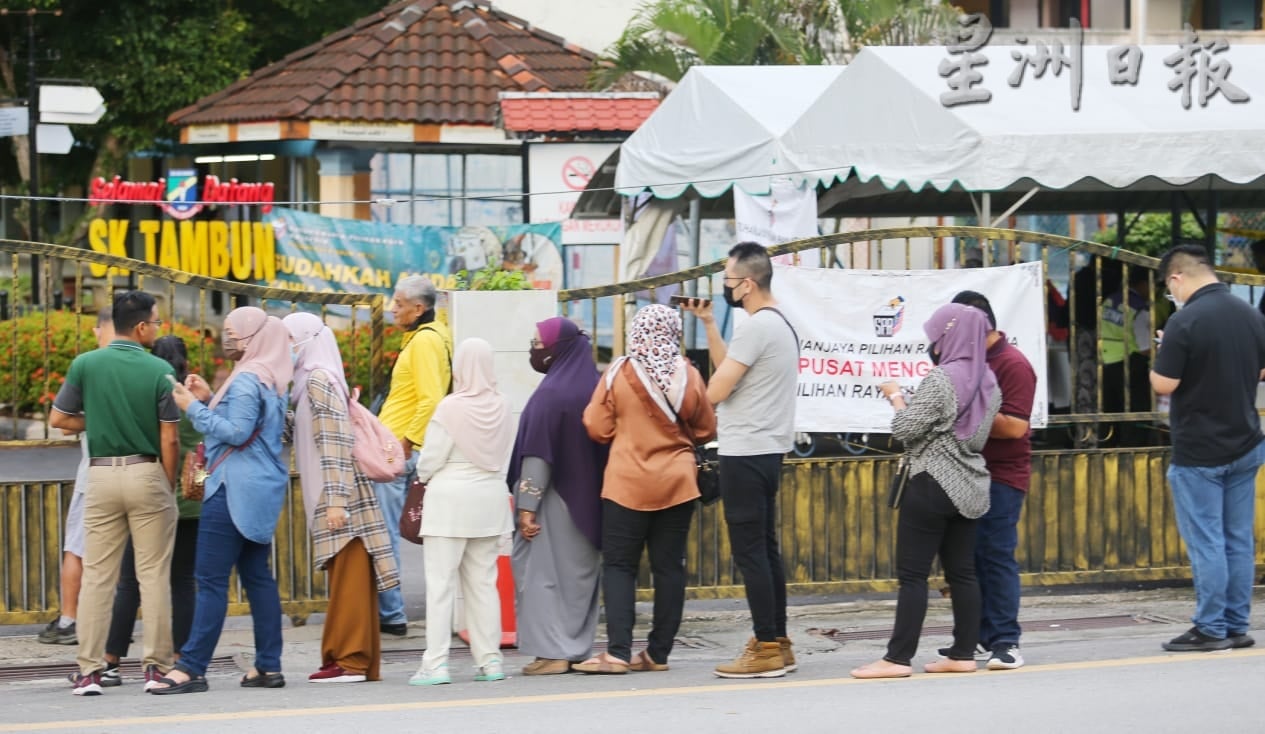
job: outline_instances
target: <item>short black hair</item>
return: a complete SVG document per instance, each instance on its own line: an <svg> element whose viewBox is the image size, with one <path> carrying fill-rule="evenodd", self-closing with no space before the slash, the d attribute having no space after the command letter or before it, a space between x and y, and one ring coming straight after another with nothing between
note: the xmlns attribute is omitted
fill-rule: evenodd
<svg viewBox="0 0 1265 734"><path fill-rule="evenodd" d="M991 330L996 330L997 326L996 319L990 303L986 296L978 292L969 290L964 290L955 295L951 302L955 304L963 304L976 308L984 313L987 317Z"/></svg>
<svg viewBox="0 0 1265 734"><path fill-rule="evenodd" d="M116 333L121 336L131 333L140 323L149 320L156 303L155 297L147 293L139 290L121 292L115 296L112 309L112 317Z"/></svg>
<svg viewBox="0 0 1265 734"><path fill-rule="evenodd" d="M188 358L187 347L182 338L174 335L168 335L156 339L151 351L154 355L167 361L174 369L176 379L182 383L188 374Z"/></svg>
<svg viewBox="0 0 1265 734"><path fill-rule="evenodd" d="M772 266L766 247L754 242L743 242L736 245L729 251L728 256L736 261L736 265L742 269L744 276L754 281L759 289L763 291L769 291L771 287L772 273Z"/></svg>
<svg viewBox="0 0 1265 734"><path fill-rule="evenodd" d="M1207 249L1200 245L1182 244L1169 249L1161 258L1157 273L1158 277L1166 282L1171 275L1178 272L1184 273L1191 269L1212 270L1212 266Z"/></svg>

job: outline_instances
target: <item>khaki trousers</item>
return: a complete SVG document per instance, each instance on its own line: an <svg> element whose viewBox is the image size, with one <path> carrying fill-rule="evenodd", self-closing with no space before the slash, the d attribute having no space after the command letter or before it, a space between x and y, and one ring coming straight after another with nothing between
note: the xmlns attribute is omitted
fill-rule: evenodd
<svg viewBox="0 0 1265 734"><path fill-rule="evenodd" d="M373 567L373 561L359 537L353 539L325 565L329 575L329 602L322 637L322 664L336 664L349 673L364 674L369 682L380 680L381 646L378 609L378 592Z"/></svg>
<svg viewBox="0 0 1265 734"><path fill-rule="evenodd" d="M86 536L83 575L77 623L79 641L78 662L81 674L87 675L104 668L103 656L111 620L114 596L128 535L133 541L136 576L140 587L143 617L143 665L157 665L164 674L173 662L171 621L170 570L178 514L174 494L160 462L130 465L94 466L89 468L84 514Z"/></svg>

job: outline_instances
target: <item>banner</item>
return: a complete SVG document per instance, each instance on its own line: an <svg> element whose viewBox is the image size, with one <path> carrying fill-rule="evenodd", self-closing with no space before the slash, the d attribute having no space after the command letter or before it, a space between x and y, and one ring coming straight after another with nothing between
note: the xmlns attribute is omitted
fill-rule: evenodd
<svg viewBox="0 0 1265 734"><path fill-rule="evenodd" d="M585 189L604 161L619 147L617 143L530 143L526 146L528 162L528 191L530 195L529 219L533 223L561 221L562 230L562 245L599 244L614 245L620 243L623 229L620 219L571 219L572 213L581 193Z"/></svg>
<svg viewBox="0 0 1265 734"><path fill-rule="evenodd" d="M767 247L816 236L818 232L816 189L784 178L773 178L768 195L752 195L735 186L733 192L736 229L739 241L752 241ZM801 254L800 265L812 267L818 266L819 256L815 251ZM794 254L775 257L773 262L790 265L794 263Z"/></svg>
<svg viewBox="0 0 1265 734"><path fill-rule="evenodd" d="M561 228L560 223L462 227L412 226L321 216L277 207L268 217L275 238L276 273L269 285L313 289L392 294L396 281L409 274L428 275L440 289L454 289L461 271L475 272L489 265L526 272L535 289L560 289L563 285L563 264L559 247Z"/></svg>
<svg viewBox="0 0 1265 734"><path fill-rule="evenodd" d="M934 312L962 290L975 290L988 297L1005 337L1025 354L1038 376L1031 423L1034 428L1046 427L1048 414L1044 279L1040 262L1001 267L957 270L898 271L814 269L774 265L773 291L780 307L794 326L801 341L795 429L806 432L889 432L893 409L877 387L890 379L913 389L933 367L922 325Z"/></svg>

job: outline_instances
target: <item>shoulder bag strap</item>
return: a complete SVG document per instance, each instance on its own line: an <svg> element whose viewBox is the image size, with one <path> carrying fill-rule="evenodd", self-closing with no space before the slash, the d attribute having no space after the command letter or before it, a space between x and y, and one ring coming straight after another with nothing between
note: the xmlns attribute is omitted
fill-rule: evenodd
<svg viewBox="0 0 1265 734"><path fill-rule="evenodd" d="M756 313L764 311L769 311L778 315L784 322L791 331L797 346L797 353L800 353L800 341L796 331L789 321L781 311L774 307L763 307L765 308L758 309Z"/></svg>
<svg viewBox="0 0 1265 734"><path fill-rule="evenodd" d="M263 417L261 413L259 422L254 431L245 443L235 447L230 446L207 470L207 476L211 475L228 457L234 450L243 450L247 447L260 435L262 428Z"/></svg>
<svg viewBox="0 0 1265 734"><path fill-rule="evenodd" d="M449 348L447 340L444 339L442 334L432 327L428 325L424 325L418 329L420 331L425 330L436 334L441 340L445 348L449 363L450 369L450 377L447 392L451 394L453 386L452 363L452 353Z"/></svg>

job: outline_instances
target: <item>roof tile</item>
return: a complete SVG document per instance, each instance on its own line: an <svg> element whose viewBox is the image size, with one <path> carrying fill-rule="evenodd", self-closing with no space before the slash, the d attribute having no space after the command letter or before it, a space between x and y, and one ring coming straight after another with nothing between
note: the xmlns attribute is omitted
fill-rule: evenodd
<svg viewBox="0 0 1265 734"><path fill-rule="evenodd" d="M172 114L168 120L177 126L277 119L306 120L321 119L438 124L497 124L498 96L501 92L566 92L584 90L595 55L491 7L482 0L406 0L394 4Z"/></svg>
<svg viewBox="0 0 1265 734"><path fill-rule="evenodd" d="M635 131L657 107L660 100L656 94L618 94L600 93L578 94L546 94L503 95L500 100L500 108L505 130L518 133L630 132Z"/></svg>

